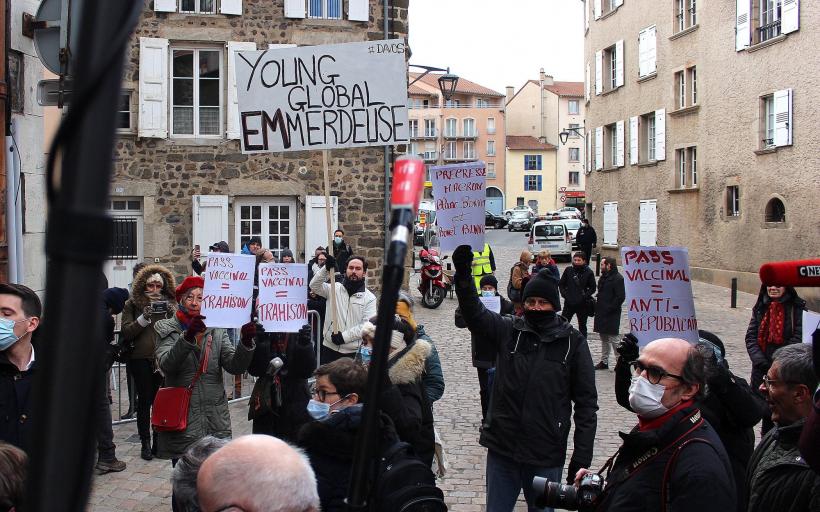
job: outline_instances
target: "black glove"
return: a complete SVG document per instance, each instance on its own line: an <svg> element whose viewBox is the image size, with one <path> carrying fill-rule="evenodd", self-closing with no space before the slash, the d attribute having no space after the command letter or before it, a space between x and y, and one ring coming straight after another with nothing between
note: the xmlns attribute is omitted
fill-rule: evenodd
<svg viewBox="0 0 820 512"><path fill-rule="evenodd" d="M586 466L580 463L573 459L572 458L568 467L568 471L566 480L567 484L571 485L575 482L575 477L578 471Z"/></svg>
<svg viewBox="0 0 820 512"><path fill-rule="evenodd" d="M200 334L205 332L206 326L203 321L206 317L199 315L193 319L184 333L184 337L188 342L192 343L196 343L196 336Z"/></svg>
<svg viewBox="0 0 820 512"><path fill-rule="evenodd" d="M242 326L240 332L240 337L241 343L247 347L253 346L253 341L257 333L256 324L252 321Z"/></svg>
<svg viewBox="0 0 820 512"><path fill-rule="evenodd" d="M329 271L333 270L336 266L336 262L335 258L331 255L327 253L326 259L325 266L328 270Z"/></svg>
<svg viewBox="0 0 820 512"><path fill-rule="evenodd" d="M452 262L457 273L469 273L473 258L473 253L471 247L467 245L460 245L454 250L452 257Z"/></svg>
<svg viewBox="0 0 820 512"><path fill-rule="evenodd" d="M627 333L622 339L621 343L616 346L615 350L624 361L629 362L637 360L639 355L638 339L631 333Z"/></svg>
<svg viewBox="0 0 820 512"><path fill-rule="evenodd" d="M301 345L307 345L311 343L311 337L312 329L310 325L306 324L299 329L298 334L298 343Z"/></svg>
<svg viewBox="0 0 820 512"><path fill-rule="evenodd" d="M339 332L337 333L332 333L331 337L331 341L335 344L340 346L346 343L342 335L343 334Z"/></svg>

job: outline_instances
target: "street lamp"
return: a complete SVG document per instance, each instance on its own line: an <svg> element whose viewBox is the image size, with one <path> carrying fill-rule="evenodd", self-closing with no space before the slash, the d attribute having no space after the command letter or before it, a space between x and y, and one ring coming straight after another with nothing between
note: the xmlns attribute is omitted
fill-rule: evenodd
<svg viewBox="0 0 820 512"><path fill-rule="evenodd" d="M585 137L582 132L578 131L581 129L578 127L572 127L570 128L566 128L559 133L559 138L562 144L565 145L571 133L573 133L578 136L585 140Z"/></svg>
<svg viewBox="0 0 820 512"><path fill-rule="evenodd" d="M445 101L450 100L455 92L459 78L457 75L450 73L449 67L445 69L429 66L409 64L410 67L420 68L425 71L417 77L417 78L408 84L408 87L412 85L432 71L436 71L445 72L438 79L439 88Z"/></svg>

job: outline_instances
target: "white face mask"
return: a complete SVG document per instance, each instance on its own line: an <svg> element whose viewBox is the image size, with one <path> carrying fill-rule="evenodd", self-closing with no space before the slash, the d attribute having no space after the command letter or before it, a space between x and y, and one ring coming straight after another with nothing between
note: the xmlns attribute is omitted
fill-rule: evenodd
<svg viewBox="0 0 820 512"><path fill-rule="evenodd" d="M643 376L632 377L632 382L629 389L629 404L633 411L640 416L647 419L655 419L670 410L661 403L666 387L661 384L652 384Z"/></svg>

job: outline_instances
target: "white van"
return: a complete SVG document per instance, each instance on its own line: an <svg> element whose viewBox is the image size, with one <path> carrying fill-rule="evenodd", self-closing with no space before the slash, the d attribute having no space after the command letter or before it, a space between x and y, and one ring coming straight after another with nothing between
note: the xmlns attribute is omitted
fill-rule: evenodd
<svg viewBox="0 0 820 512"><path fill-rule="evenodd" d="M569 231L562 221L539 221L531 228L529 236L529 249L534 255L543 250L548 250L556 261L558 256L566 256L568 260L571 260L572 252L572 239Z"/></svg>

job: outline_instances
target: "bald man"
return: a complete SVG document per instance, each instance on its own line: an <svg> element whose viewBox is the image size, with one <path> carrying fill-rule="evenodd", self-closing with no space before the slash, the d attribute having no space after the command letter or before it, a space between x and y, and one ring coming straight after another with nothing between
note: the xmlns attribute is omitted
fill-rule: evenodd
<svg viewBox="0 0 820 512"><path fill-rule="evenodd" d="M308 461L302 452L275 437L264 435L249 435L235 439L206 459L200 468L197 480L197 492L202 512L210 512L240 510L246 512L318 512L320 503L314 474Z"/></svg>
<svg viewBox="0 0 820 512"><path fill-rule="evenodd" d="M685 340L674 338L662 338L646 345L637 360L631 363L633 374L629 394L630 407L638 415L638 423L629 434L620 433L624 441L609 473L603 473L606 479L604 491L598 500L597 511L650 510L725 512L736 510L737 500L731 465L720 439L710 424L703 419L696 403L702 396L706 380L706 367L703 355ZM576 486L590 470L583 469L576 474Z"/></svg>

